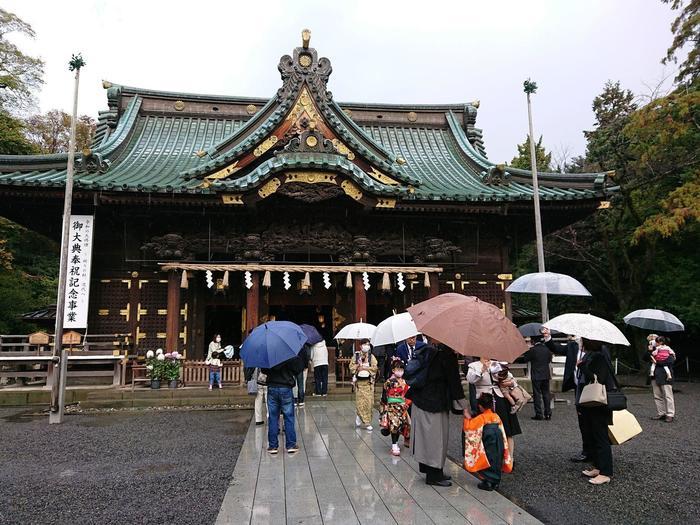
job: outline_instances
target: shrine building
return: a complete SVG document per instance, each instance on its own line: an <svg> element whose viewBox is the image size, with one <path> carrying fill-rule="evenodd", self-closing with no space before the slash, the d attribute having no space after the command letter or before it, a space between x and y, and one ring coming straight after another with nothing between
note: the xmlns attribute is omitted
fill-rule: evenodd
<svg viewBox="0 0 700 525"><path fill-rule="evenodd" d="M101 112L92 147L76 156L73 213L95 217L87 332L94 334L128 334L139 353L159 347L184 351L190 359L202 358L214 333L221 333L224 344L239 344L248 330L269 318L314 324L328 340L346 323L363 319L373 323L435 294L452 291L475 296L499 306L510 316L510 306L504 290L510 282L509 254L534 238L532 173L493 162L487 156L481 129L475 126L479 103L405 105L338 102L327 88L332 63L309 45L310 33L304 30L302 45L280 59L281 88L269 99L177 93L124 86L104 81L109 109ZM59 242L67 154L28 156L0 156L0 214ZM544 230L551 231L591 214L606 196L606 174L540 173L539 184Z"/></svg>

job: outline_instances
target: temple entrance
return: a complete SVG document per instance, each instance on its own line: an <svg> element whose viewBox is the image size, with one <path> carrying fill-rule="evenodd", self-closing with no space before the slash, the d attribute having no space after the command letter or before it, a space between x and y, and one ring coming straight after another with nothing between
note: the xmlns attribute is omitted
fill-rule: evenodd
<svg viewBox="0 0 700 525"><path fill-rule="evenodd" d="M270 318L280 321L284 320L293 322L299 324L308 324L315 327L329 344L332 340L333 336L332 319L332 307L329 305L318 306L306 305L270 305L269 310Z"/></svg>
<svg viewBox="0 0 700 525"><path fill-rule="evenodd" d="M220 334L222 339L221 343L222 347L231 344L237 348L242 342L241 338L242 314L242 308L237 306L221 305L208 305L205 310L204 351L204 356L206 356L207 347L216 333Z"/></svg>

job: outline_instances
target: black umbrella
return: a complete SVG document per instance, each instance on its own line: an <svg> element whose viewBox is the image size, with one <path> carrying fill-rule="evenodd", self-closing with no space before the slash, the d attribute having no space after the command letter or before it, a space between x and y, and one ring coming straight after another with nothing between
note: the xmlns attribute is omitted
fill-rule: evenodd
<svg viewBox="0 0 700 525"><path fill-rule="evenodd" d="M523 337L534 337L541 336L542 334L541 330L543 326L541 323L533 322L532 323L528 323L518 327L518 329ZM560 332L554 330L550 330L551 334L556 334Z"/></svg>
<svg viewBox="0 0 700 525"><path fill-rule="evenodd" d="M307 337L308 341L306 342L310 345L313 345L319 342L324 340L322 336L314 326L307 324L301 324L300 327L304 333Z"/></svg>

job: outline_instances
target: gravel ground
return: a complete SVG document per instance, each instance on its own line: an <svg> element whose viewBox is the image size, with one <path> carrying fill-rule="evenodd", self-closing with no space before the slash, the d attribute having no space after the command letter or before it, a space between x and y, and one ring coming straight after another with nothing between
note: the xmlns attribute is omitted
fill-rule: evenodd
<svg viewBox="0 0 700 525"><path fill-rule="evenodd" d="M251 416L248 410L137 411L68 415L64 424L48 426L48 415L32 416L24 409L1 409L0 417L0 523L72 524L77 523L162 523L201 524L214 522L230 480Z"/></svg>
<svg viewBox="0 0 700 525"><path fill-rule="evenodd" d="M589 485L581 474L582 464L569 462L569 458L579 452L581 443L574 406L556 403L552 421L532 421L533 409L530 404L520 412L520 420L524 433L516 439L515 468L513 474L504 476L499 492L547 524L650 524L697 523L700 504L700 431L700 411L697 406L700 395L700 385L679 383L675 396L677 420L670 424L649 420L655 413L651 390L627 390L628 404L643 428L643 433L621 446L613 446L614 476L611 484L597 487ZM457 460L461 453L460 440L461 418L455 415L450 425L450 457ZM558 394L558 398L573 399L568 394Z"/></svg>

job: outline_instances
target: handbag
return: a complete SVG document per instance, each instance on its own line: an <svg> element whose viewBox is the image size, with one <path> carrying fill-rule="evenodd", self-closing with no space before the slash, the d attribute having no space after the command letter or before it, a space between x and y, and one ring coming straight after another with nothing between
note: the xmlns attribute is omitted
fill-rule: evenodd
<svg viewBox="0 0 700 525"><path fill-rule="evenodd" d="M627 399L618 382L611 365L606 359L610 372L612 378L615 385L615 390L611 390L607 392L607 404L610 410L615 411L622 411L627 409Z"/></svg>
<svg viewBox="0 0 700 525"><path fill-rule="evenodd" d="M256 381L258 385L263 386L267 386L267 374L262 372L262 371L258 373Z"/></svg>
<svg viewBox="0 0 700 525"><path fill-rule="evenodd" d="M612 444L619 445L634 437L642 432L642 429L634 415L626 410L622 410L613 412L613 424L608 426L608 435Z"/></svg>
<svg viewBox="0 0 700 525"><path fill-rule="evenodd" d="M254 377L248 381L247 382L247 393L250 395L257 395L258 387L257 381Z"/></svg>
<svg viewBox="0 0 700 525"><path fill-rule="evenodd" d="M594 381L584 386L579 401L579 405L586 407L605 406L608 404L606 386L598 382L597 375L594 375Z"/></svg>

